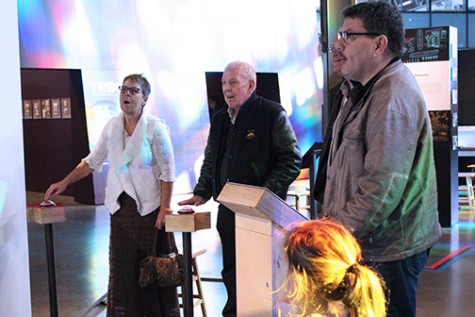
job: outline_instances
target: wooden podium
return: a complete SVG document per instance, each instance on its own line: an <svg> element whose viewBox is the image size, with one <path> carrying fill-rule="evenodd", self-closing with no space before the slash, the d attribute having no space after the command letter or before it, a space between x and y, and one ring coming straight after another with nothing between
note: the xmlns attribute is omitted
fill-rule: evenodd
<svg viewBox="0 0 475 317"><path fill-rule="evenodd" d="M307 219L266 188L232 183L226 183L217 200L236 214L236 254L237 300L237 316L278 316L279 309L277 303L278 296L277 291L281 284L286 273L287 262L283 257L282 239L285 227L291 223L303 221Z"/></svg>

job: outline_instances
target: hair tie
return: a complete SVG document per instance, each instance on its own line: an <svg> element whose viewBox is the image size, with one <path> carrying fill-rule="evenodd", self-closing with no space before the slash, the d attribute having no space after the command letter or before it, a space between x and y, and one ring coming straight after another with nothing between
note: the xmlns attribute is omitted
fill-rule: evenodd
<svg viewBox="0 0 475 317"><path fill-rule="evenodd" d="M353 264L349 266L348 267L346 270L346 274L351 273L355 273L355 266L358 264L356 263Z"/></svg>
<svg viewBox="0 0 475 317"><path fill-rule="evenodd" d="M346 270L345 275L340 283L335 289L331 290L330 290L325 287L324 289L325 289L328 295L327 295L329 300L342 300L351 285L351 281L349 276L347 275L350 273L355 273L355 268L358 263L355 263L349 266L348 266Z"/></svg>

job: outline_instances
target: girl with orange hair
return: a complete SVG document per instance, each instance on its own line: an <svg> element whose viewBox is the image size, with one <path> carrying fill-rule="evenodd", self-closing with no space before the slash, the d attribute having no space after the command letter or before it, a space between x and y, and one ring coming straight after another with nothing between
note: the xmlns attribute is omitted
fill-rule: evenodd
<svg viewBox="0 0 475 317"><path fill-rule="evenodd" d="M384 283L377 273L367 266L362 264L361 249L356 240L349 231L342 226L328 220L311 220L299 223L287 232L284 242L284 249L289 261L289 269L283 287L292 307L291 316L372 317L386 317L386 299L384 291Z"/></svg>

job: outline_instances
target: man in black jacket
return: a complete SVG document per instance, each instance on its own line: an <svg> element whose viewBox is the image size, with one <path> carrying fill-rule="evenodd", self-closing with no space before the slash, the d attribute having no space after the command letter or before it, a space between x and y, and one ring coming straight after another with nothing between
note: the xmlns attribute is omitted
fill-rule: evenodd
<svg viewBox="0 0 475 317"><path fill-rule="evenodd" d="M283 107L279 104L256 95L256 73L253 67L246 63L237 61L228 64L224 71L222 78L222 90L227 107L217 112L212 119L205 155L198 182L194 189L192 198L182 201L178 205L201 205L213 197L215 201L226 182L232 182L266 187L284 200L289 186L300 173L301 155L296 136ZM221 238L223 255L223 265L222 276L228 295L228 299L223 311L223 316L236 316L236 274L235 251L235 222L234 213L223 205L219 205L218 211L217 228Z"/></svg>

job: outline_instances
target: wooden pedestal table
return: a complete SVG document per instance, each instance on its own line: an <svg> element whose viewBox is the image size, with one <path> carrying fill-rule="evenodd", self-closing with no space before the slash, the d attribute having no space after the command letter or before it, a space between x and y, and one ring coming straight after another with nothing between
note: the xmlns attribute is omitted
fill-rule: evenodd
<svg viewBox="0 0 475 317"><path fill-rule="evenodd" d="M268 317L287 316L282 310L283 301L279 299L279 289L285 277L287 261L283 251L282 242L286 227L292 224L307 220L304 216L290 206L276 195L265 188L227 182L217 200L236 214L236 267L237 289L237 316L251 316Z"/></svg>
<svg viewBox="0 0 475 317"><path fill-rule="evenodd" d="M196 212L198 213L186 214L171 214L165 216L165 230L168 232L182 232L183 253L184 265L183 303L184 317L192 317L194 312L193 309L193 296L192 273L192 246L191 233L203 229L208 229L211 227L210 220L210 212Z"/></svg>
<svg viewBox="0 0 475 317"><path fill-rule="evenodd" d="M52 227L53 223L63 222L66 220L64 204L56 204L55 206L41 207L39 205L35 205L28 208L28 216L30 220L42 225L44 225L45 239L47 261L48 275L49 294L50 312L50 316L55 317L59 316L58 315L57 294L56 287L55 262L54 257L54 250L53 229Z"/></svg>

